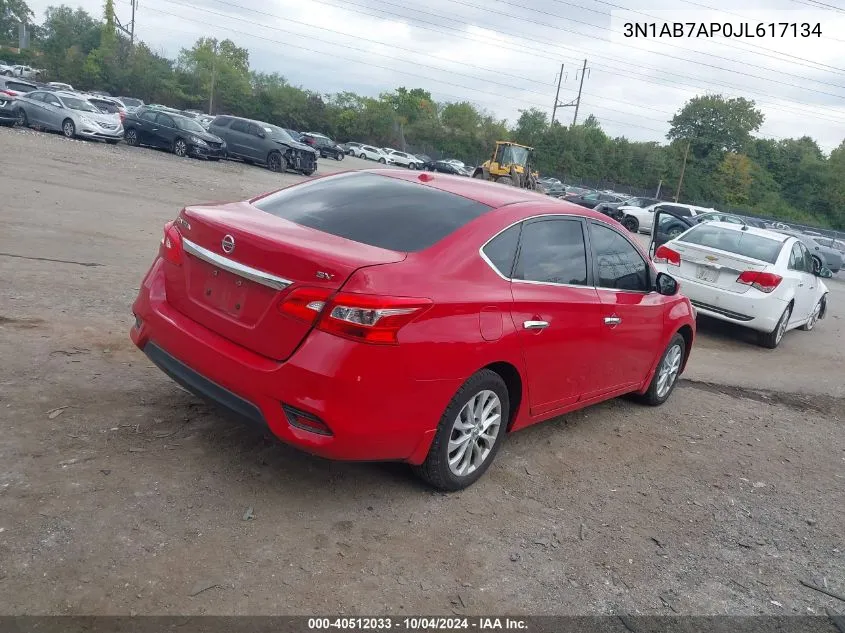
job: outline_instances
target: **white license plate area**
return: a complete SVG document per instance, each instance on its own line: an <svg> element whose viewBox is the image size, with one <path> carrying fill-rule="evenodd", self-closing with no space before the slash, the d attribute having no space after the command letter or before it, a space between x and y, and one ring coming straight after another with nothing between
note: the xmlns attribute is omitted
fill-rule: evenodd
<svg viewBox="0 0 845 633"><path fill-rule="evenodd" d="M716 283L718 279L719 273L718 269L711 267L703 265L699 265L696 274L696 279L709 283Z"/></svg>

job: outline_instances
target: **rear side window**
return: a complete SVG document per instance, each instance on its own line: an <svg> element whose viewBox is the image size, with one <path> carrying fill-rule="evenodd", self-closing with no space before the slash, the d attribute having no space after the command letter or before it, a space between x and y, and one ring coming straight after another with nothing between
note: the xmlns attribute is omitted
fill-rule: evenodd
<svg viewBox="0 0 845 633"><path fill-rule="evenodd" d="M211 125L218 127L224 127L228 126L232 119L226 116L217 116L212 121Z"/></svg>
<svg viewBox="0 0 845 633"><path fill-rule="evenodd" d="M255 205L258 209L287 220L327 233L368 245L401 252L412 252L424 250L476 218L492 209L487 205L427 186L373 174L352 172L320 179L285 189L257 201Z"/></svg>
<svg viewBox="0 0 845 633"><path fill-rule="evenodd" d="M505 230L488 243L483 249L483 253L501 275L507 278L511 278L518 244L521 225L517 224Z"/></svg>
<svg viewBox="0 0 845 633"><path fill-rule="evenodd" d="M514 278L529 281L574 285L586 285L587 278L586 250L581 220L553 219L531 222L523 226L519 260Z"/></svg>
<svg viewBox="0 0 845 633"><path fill-rule="evenodd" d="M740 230L727 229L705 223L698 225L680 237L678 241L717 249L772 264L776 262L784 242Z"/></svg>

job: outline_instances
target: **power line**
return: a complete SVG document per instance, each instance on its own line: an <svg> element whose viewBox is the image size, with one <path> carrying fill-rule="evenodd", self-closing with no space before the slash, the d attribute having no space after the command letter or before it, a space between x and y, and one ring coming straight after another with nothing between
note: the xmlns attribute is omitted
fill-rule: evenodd
<svg viewBox="0 0 845 633"><path fill-rule="evenodd" d="M722 93L726 87L738 90L744 95L763 96L779 100L783 97L759 91L751 91L744 87L699 78L692 78L685 75L646 65L639 65L643 68L657 71L663 75L675 76L684 79L691 79L715 85ZM380 9L370 9L370 6L364 8L391 16L395 16L416 23L429 24L440 28L437 29L423 26L417 27L435 32L447 33L441 29L458 33L465 37L484 43L489 43L490 38L481 39L465 33L459 29ZM805 117L811 113L815 119L836 123L843 123L839 120L829 119L808 108L807 104L786 99L790 103L795 103L798 109L791 109L765 101L758 102L767 105L772 109ZM668 85L640 72L625 69L623 73L612 67L595 65L597 69L604 70L610 74L630 79L632 76L644 78L645 82L661 86ZM522 54L528 54L528 50L534 56L555 61L560 61L548 55L548 51L527 46L516 48L508 45L507 41L500 38L491 38L504 48ZM574 48L532 36L495 30L483 24L484 28L492 29L499 34L528 39L558 48L582 52ZM342 5L334 4L332 0L314 0L318 2L356 13L373 16L371 12L351 9L349 5L361 8L362 6L346 0ZM598 57L627 65L637 65L626 60L593 52L592 57ZM684 87L695 91L706 90L700 86L676 83L670 87ZM409 7L382 0L381 3L404 9ZM441 17L415 8L415 15L421 13ZM827 112L826 107L811 106ZM575 61L570 56L569 61ZM839 112L834 110L835 116Z"/></svg>
<svg viewBox="0 0 845 633"><path fill-rule="evenodd" d="M378 68L405 75L413 76L438 83L459 87L463 89L511 100L524 104L533 105L545 109L546 105L475 88L471 88L464 85L441 80L414 73L372 63L368 61L359 60L311 48L299 46L299 49L361 64L371 67ZM161 14L216 28L221 28L243 36L250 37L283 46L284 42L244 31L240 31L229 26L219 25L192 18L187 17L151 7L145 9ZM664 135L665 131L630 122L616 120L601 116L603 120L620 125L641 128ZM317 38L291 33L297 36L313 40ZM336 47L338 44L318 40ZM263 27L275 30L284 30L271 27ZM609 109L602 106L593 106L602 109ZM182 4L175 1L171 0L172 4ZM253 25L262 26L258 23L252 21ZM230 19L233 16L224 16ZM459 101L467 99L458 98Z"/></svg>
<svg viewBox="0 0 845 633"><path fill-rule="evenodd" d="M821 0L807 0L804 2L798 2L807 6L818 8L830 10L838 12L845 13L844 9L819 1ZM797 2L799 0L792 0Z"/></svg>
<svg viewBox="0 0 845 633"><path fill-rule="evenodd" d="M634 50L658 54L665 57L699 65L773 83L837 98L845 98L845 95L834 94L800 85L782 81L736 70L732 70L705 62L633 46ZM603 27L539 9L514 3L508 0L508 5L556 18L587 25L593 28L605 30ZM609 38L601 37L560 26L552 26L536 20L531 20L525 17L519 17L518 20L548 28L553 28L586 37L590 37L613 43ZM461 0L450 0L454 3L490 13L490 9ZM679 46L665 42L658 43L675 48L679 48ZM820 82L839 88L845 89L845 86ZM723 59L727 58L707 53L702 54ZM513 17L512 13L508 14L501 12L492 12Z"/></svg>

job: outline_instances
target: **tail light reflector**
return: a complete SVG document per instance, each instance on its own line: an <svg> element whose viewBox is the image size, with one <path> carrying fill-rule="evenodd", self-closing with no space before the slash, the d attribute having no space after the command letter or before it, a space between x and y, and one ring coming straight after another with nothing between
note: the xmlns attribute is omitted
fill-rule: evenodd
<svg viewBox="0 0 845 633"><path fill-rule="evenodd" d="M302 287L295 290L286 296L279 304L278 309L283 313L312 325L324 308L329 297L334 291L330 289Z"/></svg>
<svg viewBox="0 0 845 633"><path fill-rule="evenodd" d="M283 405L283 409L286 417L290 425L305 430L321 435L332 436L333 433L326 423L317 417L288 405Z"/></svg>
<svg viewBox="0 0 845 633"><path fill-rule="evenodd" d="M672 249L664 245L662 245L656 250L653 261L657 263L680 266L681 260L680 254Z"/></svg>
<svg viewBox="0 0 845 633"><path fill-rule="evenodd" d="M398 330L418 317L433 304L430 299L380 296L349 293L338 293L326 306L318 323L318 328L326 332L364 342L376 344L398 344Z"/></svg>
<svg viewBox="0 0 845 633"><path fill-rule="evenodd" d="M773 273L753 271L744 271L739 276L736 281L741 284L748 285L764 293L770 293L775 290L782 280L782 277Z"/></svg>
<svg viewBox="0 0 845 633"><path fill-rule="evenodd" d="M161 241L160 250L161 257L167 261L177 266L181 266L184 254L181 235L175 226L174 222L171 221L164 225L164 235Z"/></svg>

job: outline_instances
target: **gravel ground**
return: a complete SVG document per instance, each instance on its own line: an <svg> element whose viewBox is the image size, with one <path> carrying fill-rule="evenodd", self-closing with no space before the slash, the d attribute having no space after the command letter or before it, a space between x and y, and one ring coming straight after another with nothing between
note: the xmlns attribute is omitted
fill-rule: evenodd
<svg viewBox="0 0 845 633"><path fill-rule="evenodd" d="M78 142L30 131L1 129L0 214L0 585L0 612L10 614L490 614L810 614L845 605L799 584L803 579L845 594L845 443L842 432L844 283L831 279L831 314L812 333L792 332L777 351L758 349L741 330L703 322L686 378L666 406L652 410L621 398L511 435L487 475L470 490L446 496L418 485L404 465L335 463L302 454L231 421L177 387L129 343L130 304L158 245L161 227L185 203L242 198L302 179L236 163L204 163L151 150ZM321 159L319 172L373 165L351 158L341 163Z"/></svg>

